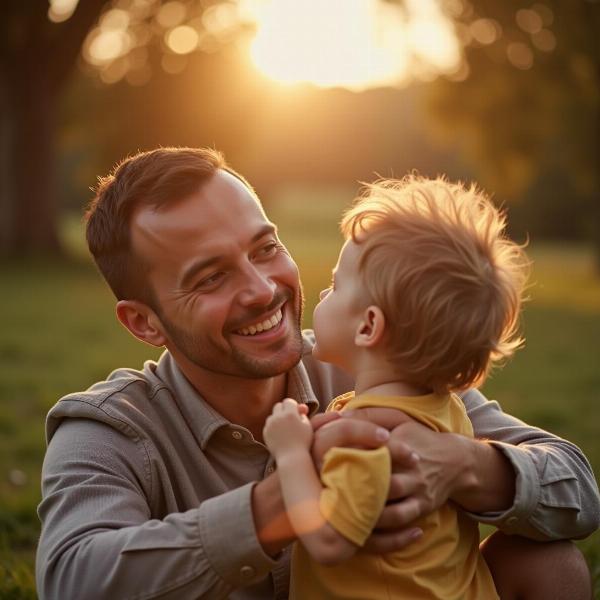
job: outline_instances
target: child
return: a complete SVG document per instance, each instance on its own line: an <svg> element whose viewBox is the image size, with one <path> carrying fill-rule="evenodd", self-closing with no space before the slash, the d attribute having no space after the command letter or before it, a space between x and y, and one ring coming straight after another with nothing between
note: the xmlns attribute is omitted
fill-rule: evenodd
<svg viewBox="0 0 600 600"><path fill-rule="evenodd" d="M492 363L509 356L523 341L516 334L528 263L522 248L505 237L505 218L477 188L412 176L400 181L386 180L372 184L342 220L342 230L346 239L334 272L332 286L322 292L314 313L315 357L341 367L355 377L355 391L335 399L327 409L336 411L371 406L396 408L437 431L474 435L462 401L453 393L482 383ZM381 555L355 554L370 534L387 500L391 467L389 453L385 447L374 450L332 448L325 456L319 477L309 454L313 435L305 407L288 398L275 406L265 425L264 440L276 460L288 517L301 543L294 546L290 598L313 600L338 598L475 599L497 598L493 580L479 551L478 525L450 503L416 522L424 534L402 551Z"/></svg>

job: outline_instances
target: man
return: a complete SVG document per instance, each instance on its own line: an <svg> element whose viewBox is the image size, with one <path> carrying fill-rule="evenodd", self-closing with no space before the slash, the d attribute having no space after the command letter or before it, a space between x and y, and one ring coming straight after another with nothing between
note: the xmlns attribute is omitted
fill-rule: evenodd
<svg viewBox="0 0 600 600"><path fill-rule="evenodd" d="M307 404L311 412L353 386L338 371L311 358L311 333L300 334L302 298L297 269L246 181L226 166L220 154L210 150L160 149L128 159L100 184L88 214L87 240L99 268L116 295L118 320L139 340L168 349L157 363L147 362L142 371L121 369L85 392L65 396L49 413L47 425L48 449L42 474L41 537L36 565L40 598L287 598L288 546L293 537L286 517L273 462L261 440L261 431L273 405L287 395ZM476 434L484 442L430 431L396 413L374 412L326 423L323 416L313 419L318 429L314 452L317 459L331 445L379 446L388 440L395 468L389 503L368 546L378 552L402 548L419 534L409 523L450 499L482 521L497 524L503 532L542 541L586 536L598 526L598 490L586 460L575 446L503 414L496 405L472 390L463 397ZM567 541L541 545L500 534L484 550L501 597L513 598L584 598L589 595L589 579L582 556Z"/></svg>

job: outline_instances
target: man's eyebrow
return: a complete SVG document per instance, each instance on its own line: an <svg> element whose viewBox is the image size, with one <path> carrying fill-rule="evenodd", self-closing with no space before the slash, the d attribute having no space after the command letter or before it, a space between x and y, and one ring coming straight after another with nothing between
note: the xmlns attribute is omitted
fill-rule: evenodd
<svg viewBox="0 0 600 600"><path fill-rule="evenodd" d="M185 289L189 284L196 274L207 268L219 263L223 260L223 256L219 255L216 255L211 257L195 261L186 268L180 279L178 287L181 289ZM256 234L251 239L251 243L255 243L266 235L271 235L276 234L277 230L276 226L270 223L260 228Z"/></svg>
<svg viewBox="0 0 600 600"><path fill-rule="evenodd" d="M270 234L273 235L277 235L277 228L273 223L269 223L261 227L257 233L252 237L251 242L254 243L263 237Z"/></svg>

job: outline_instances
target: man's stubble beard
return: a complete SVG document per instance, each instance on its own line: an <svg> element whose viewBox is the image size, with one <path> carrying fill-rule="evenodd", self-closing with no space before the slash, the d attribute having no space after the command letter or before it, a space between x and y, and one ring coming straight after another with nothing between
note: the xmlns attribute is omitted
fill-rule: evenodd
<svg viewBox="0 0 600 600"><path fill-rule="evenodd" d="M301 331L301 327L304 304L303 286L299 282L298 291L298 306L293 305L293 317L295 321L291 336L286 339L282 348L274 352L274 357L265 359L258 359L248 355L232 344L228 345L229 352L206 339L181 328L169 320L157 306L154 309L167 333L171 342L186 359L201 369L220 375L224 375L248 379L264 379L285 373L299 363L302 355L303 341ZM286 294L287 298L286 305L295 300L292 294ZM281 300L281 293L273 304L277 305Z"/></svg>

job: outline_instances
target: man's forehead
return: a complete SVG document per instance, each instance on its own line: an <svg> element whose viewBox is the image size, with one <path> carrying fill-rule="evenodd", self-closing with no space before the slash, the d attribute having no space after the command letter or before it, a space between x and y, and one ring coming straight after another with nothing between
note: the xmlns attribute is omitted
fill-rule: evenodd
<svg viewBox="0 0 600 600"><path fill-rule="evenodd" d="M227 172L219 171L213 178L188 197L157 210L150 207L141 208L133 215L131 223L131 237L133 250L148 259L151 264L187 261L193 256L221 253L235 247L243 247L254 242L258 238L276 230L273 224L268 220L257 199L242 182Z"/></svg>
<svg viewBox="0 0 600 600"><path fill-rule="evenodd" d="M219 170L212 178L200 185L197 190L183 198L170 201L159 207L142 205L135 210L131 218L132 238L144 239L153 238L157 235L173 233L179 236L188 233L197 235L202 230L222 228L243 218L253 223L264 223L269 222L257 197L238 179L225 171Z"/></svg>

